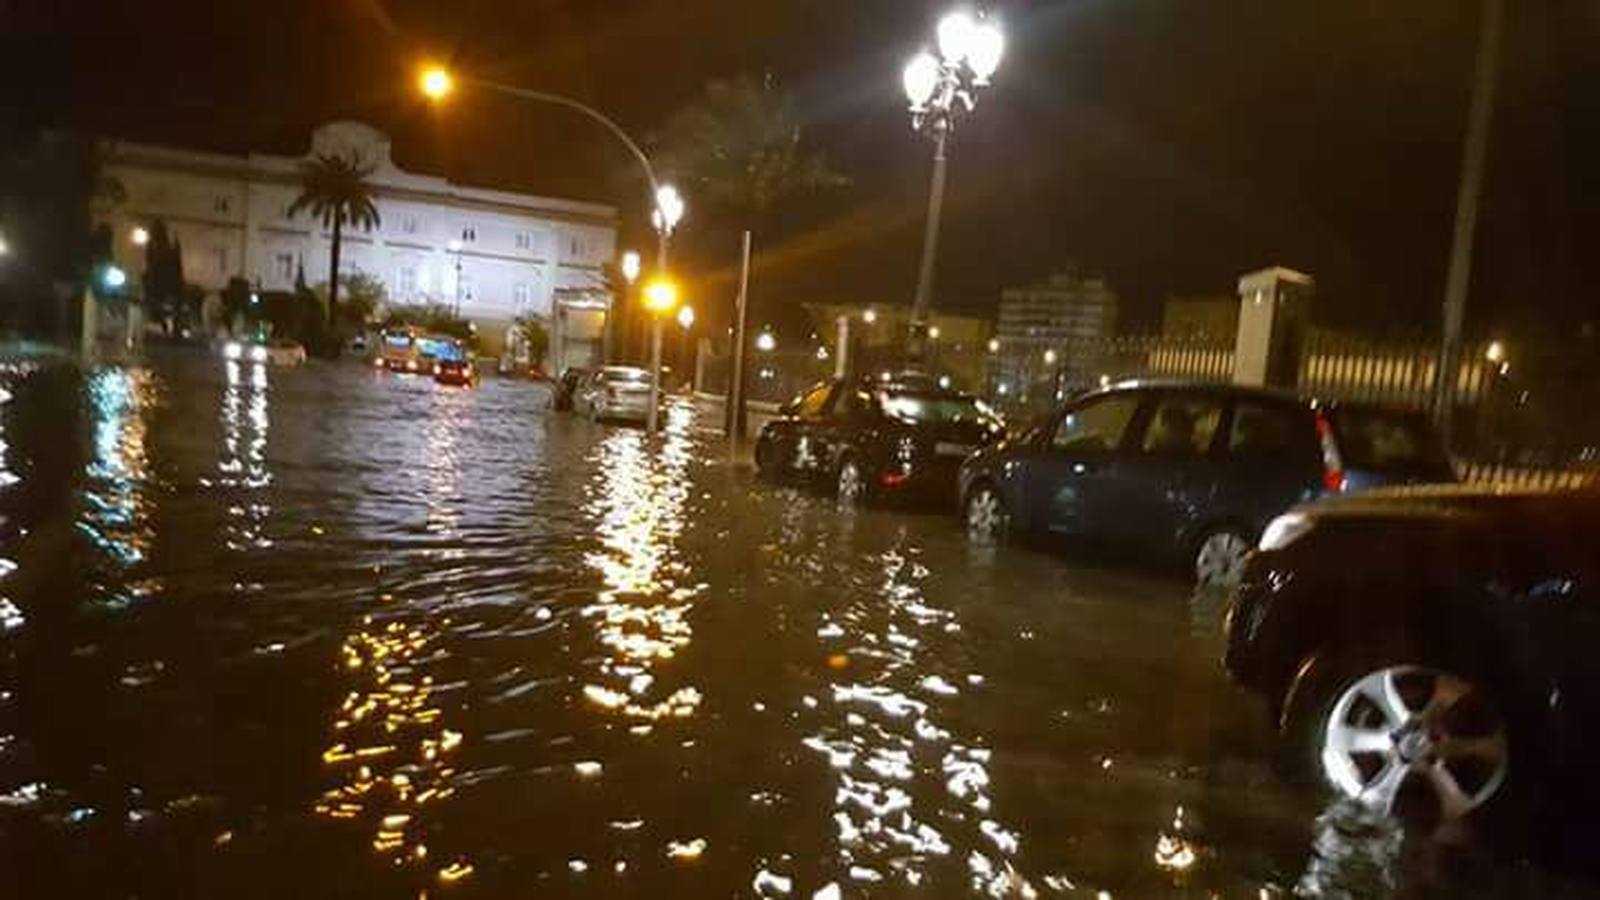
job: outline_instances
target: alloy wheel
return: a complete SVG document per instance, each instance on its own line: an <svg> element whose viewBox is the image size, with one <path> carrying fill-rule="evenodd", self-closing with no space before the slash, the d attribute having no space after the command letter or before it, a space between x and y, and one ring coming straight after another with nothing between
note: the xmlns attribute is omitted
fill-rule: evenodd
<svg viewBox="0 0 1600 900"><path fill-rule="evenodd" d="M1002 501L997 492L991 487L983 486L976 490L967 503L966 514L967 535L974 543L987 544L996 543L1003 538L1008 524L1007 514Z"/></svg>
<svg viewBox="0 0 1600 900"><path fill-rule="evenodd" d="M1509 747L1504 719L1480 689L1461 677L1424 666L1400 665L1372 671L1349 685L1331 706L1323 733L1320 757L1322 770L1329 783L1342 794L1384 814L1412 818L1432 808L1441 821L1457 821L1485 805L1505 783L1509 769Z"/></svg>
<svg viewBox="0 0 1600 900"><path fill-rule="evenodd" d="M1236 532L1224 530L1211 533L1200 544L1195 561L1195 576L1198 587L1231 588L1237 584L1242 576L1245 559L1251 548L1249 542Z"/></svg>

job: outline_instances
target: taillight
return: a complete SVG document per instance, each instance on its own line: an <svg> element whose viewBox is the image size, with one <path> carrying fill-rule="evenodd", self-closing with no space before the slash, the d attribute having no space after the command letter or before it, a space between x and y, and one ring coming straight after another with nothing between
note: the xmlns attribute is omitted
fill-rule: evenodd
<svg viewBox="0 0 1600 900"><path fill-rule="evenodd" d="M1343 492L1346 488L1346 480L1341 459L1331 423L1324 412L1319 410L1316 414L1315 424L1321 450L1324 488L1330 492Z"/></svg>

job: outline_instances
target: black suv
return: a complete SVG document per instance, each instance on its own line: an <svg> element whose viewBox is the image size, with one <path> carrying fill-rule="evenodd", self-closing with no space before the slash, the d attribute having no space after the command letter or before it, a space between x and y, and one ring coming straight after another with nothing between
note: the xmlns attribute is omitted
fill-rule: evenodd
<svg viewBox="0 0 1600 900"><path fill-rule="evenodd" d="M756 466L764 476L797 478L830 487L841 501L851 503L899 497L954 500L958 466L969 454L1003 437L1005 428L1000 417L975 397L942 387L928 376L910 373L898 376L831 381L817 385L782 408L779 417L763 427L755 447Z"/></svg>
<svg viewBox="0 0 1600 900"><path fill-rule="evenodd" d="M1429 486L1390 489L1303 505L1273 520L1250 558L1227 617L1226 667L1237 680L1264 696L1297 768L1344 796L1406 819L1452 820L1504 812L1554 811L1531 801L1544 793L1586 816L1600 793L1593 760L1600 743L1600 490L1528 494L1489 487Z"/></svg>
<svg viewBox="0 0 1600 900"><path fill-rule="evenodd" d="M1368 406L1319 403L1282 392L1228 385L1157 381L1124 383L1077 398L1024 436L975 455L962 467L960 481L967 534L978 542L991 542L1011 533L1049 533L1092 539L1150 556L1192 564L1197 583L1227 586L1236 581L1245 555L1269 518L1298 502L1319 496L1387 484L1454 481L1456 477L1440 443L1423 414Z"/></svg>

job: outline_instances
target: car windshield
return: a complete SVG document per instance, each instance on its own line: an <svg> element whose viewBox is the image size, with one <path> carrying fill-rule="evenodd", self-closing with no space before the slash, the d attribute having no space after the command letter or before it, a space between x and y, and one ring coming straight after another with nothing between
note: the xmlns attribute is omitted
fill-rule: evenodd
<svg viewBox="0 0 1600 900"><path fill-rule="evenodd" d="M887 416L904 422L930 425L943 424L968 424L989 425L998 423L998 416L983 401L968 396L951 394L896 393L880 392L879 404Z"/></svg>
<svg viewBox="0 0 1600 900"><path fill-rule="evenodd" d="M1448 469L1449 464L1441 442L1423 414L1356 406L1335 408L1330 415L1338 437L1338 447L1342 462L1347 468L1379 472L1407 472L1441 468Z"/></svg>

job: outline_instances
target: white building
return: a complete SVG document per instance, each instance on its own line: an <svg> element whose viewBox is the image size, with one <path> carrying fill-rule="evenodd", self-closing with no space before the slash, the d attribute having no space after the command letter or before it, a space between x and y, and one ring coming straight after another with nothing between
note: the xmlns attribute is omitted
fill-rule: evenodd
<svg viewBox="0 0 1600 900"><path fill-rule="evenodd" d="M327 281L331 234L307 212L291 217L287 211L299 193L301 168L306 159L325 154L354 155L368 167L382 225L370 232L345 228L341 248L341 273L363 272L383 281L391 304L436 303L459 307L463 316L477 323L486 353L499 353L512 320L526 315L545 317L552 337L547 366L554 370L599 360L605 317L611 301L601 271L616 249L616 211L609 206L455 185L443 178L407 173L394 165L387 136L362 123L343 121L324 125L313 134L309 156L300 158L255 154L234 156L119 141L102 142L106 172L124 185L127 200L97 214L113 228L116 261L136 276L143 269L145 253L133 243L135 229L160 219L182 245L185 280L217 292L233 277L242 276L261 290L291 290L302 265L308 284Z"/></svg>

